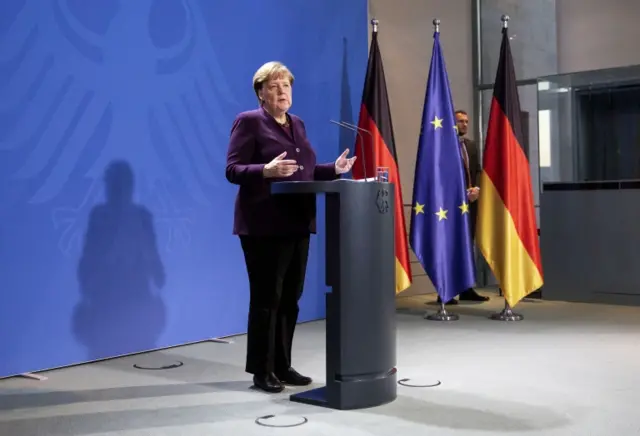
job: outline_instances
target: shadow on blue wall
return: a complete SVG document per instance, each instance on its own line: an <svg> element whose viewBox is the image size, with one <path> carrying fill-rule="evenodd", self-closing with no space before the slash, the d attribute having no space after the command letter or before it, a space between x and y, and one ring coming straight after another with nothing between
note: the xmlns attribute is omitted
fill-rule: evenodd
<svg viewBox="0 0 640 436"><path fill-rule="evenodd" d="M352 93L349 75L349 55L348 42L347 38L343 38L342 72L341 83L341 91L340 96L341 100L340 107L340 121L354 124L354 117L352 101ZM340 153L349 147L351 154L355 153L354 147L356 142L354 137L355 133L341 127L339 142L340 147L339 151Z"/></svg>
<svg viewBox="0 0 640 436"><path fill-rule="evenodd" d="M240 0L236 1L188 0L1 0L0 15L0 377L246 332L249 289L239 240L231 234L236 190L223 176L231 123L238 112L257 107L251 83L255 70L265 61L281 60L296 74L293 112L303 118L320 162L333 162L343 148L351 148L355 137L349 132L338 132L329 119L353 119L350 102L359 98L367 60L367 1ZM319 201L318 237L312 238L305 292L300 303L300 321L323 318L325 311L323 200ZM126 188L131 181L131 197L117 206L109 196L114 187ZM111 167L106 186L103 172Z"/></svg>
<svg viewBox="0 0 640 436"><path fill-rule="evenodd" d="M74 312L73 329L76 337L88 350L88 359L93 360L155 348L166 324L166 309L160 293L166 282L165 271L158 250L152 215L147 208L133 201L135 183L133 169L126 161L117 161L110 164L105 172L104 181L106 201L91 210L83 248L78 267L78 277L81 299Z"/></svg>

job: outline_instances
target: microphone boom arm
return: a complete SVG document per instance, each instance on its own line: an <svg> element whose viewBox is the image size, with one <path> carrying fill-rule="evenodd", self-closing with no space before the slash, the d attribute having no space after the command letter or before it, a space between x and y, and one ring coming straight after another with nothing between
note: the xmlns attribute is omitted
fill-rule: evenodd
<svg viewBox="0 0 640 436"><path fill-rule="evenodd" d="M330 122L335 124L339 126L355 132L359 139L360 139L360 143L362 155L363 176L365 183L367 180L367 169L365 152L364 143L363 137L360 131L363 131L367 133L372 137L371 133L367 130L351 124L341 121L330 120Z"/></svg>

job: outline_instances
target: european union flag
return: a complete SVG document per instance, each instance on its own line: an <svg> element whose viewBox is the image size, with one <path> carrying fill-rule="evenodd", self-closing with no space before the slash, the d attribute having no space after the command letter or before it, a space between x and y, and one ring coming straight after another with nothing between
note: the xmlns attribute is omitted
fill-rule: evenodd
<svg viewBox="0 0 640 436"><path fill-rule="evenodd" d="M422 118L422 125L418 147L415 172L410 230L410 245L432 282L444 303L475 284L475 271L470 226L469 206L466 191L461 145L457 133L453 105L448 77L439 39L439 32L436 30Z"/></svg>

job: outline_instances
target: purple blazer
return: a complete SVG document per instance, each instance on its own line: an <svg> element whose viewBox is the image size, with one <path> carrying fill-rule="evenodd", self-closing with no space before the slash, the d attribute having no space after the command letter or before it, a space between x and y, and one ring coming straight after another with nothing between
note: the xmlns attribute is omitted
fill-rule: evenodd
<svg viewBox="0 0 640 436"><path fill-rule="evenodd" d="M331 180L339 178L335 171L334 163L316 164L316 155L306 135L304 123L298 116L288 114L290 127L282 127L264 109L260 108L238 114L233 124L228 149L226 169L226 177L228 181L239 186L235 204L233 234L270 236L279 235L307 235L316 231L316 195L271 195L270 184L276 181L296 181ZM285 159L296 159L300 169L290 177L265 179L263 175L263 166L285 151L287 152Z"/></svg>

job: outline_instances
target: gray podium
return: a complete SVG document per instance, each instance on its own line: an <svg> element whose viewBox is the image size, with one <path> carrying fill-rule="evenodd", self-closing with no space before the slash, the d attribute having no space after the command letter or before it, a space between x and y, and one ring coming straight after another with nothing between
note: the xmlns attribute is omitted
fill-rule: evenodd
<svg viewBox="0 0 640 436"><path fill-rule="evenodd" d="M324 194L326 201L326 284L332 288L326 296L326 386L291 395L291 401L344 410L372 407L394 401L397 395L395 297L394 206L393 184L374 182L357 182L349 180L314 182L277 182L272 184L272 193L281 195L312 194Z"/></svg>

